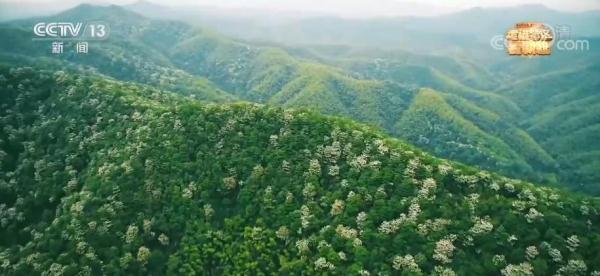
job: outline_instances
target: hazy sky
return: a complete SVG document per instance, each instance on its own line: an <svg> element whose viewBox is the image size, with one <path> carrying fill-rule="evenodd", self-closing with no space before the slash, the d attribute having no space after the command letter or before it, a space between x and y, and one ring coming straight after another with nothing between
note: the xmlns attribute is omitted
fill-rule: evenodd
<svg viewBox="0 0 600 276"><path fill-rule="evenodd" d="M151 2L163 5L196 5L239 8L251 8L284 11L295 11L315 13L326 13L352 17L361 16L372 16L413 15L430 15L451 12L477 6L485 7L510 6L529 4L542 4L554 9L565 11L571 11L600 10L600 0L167 0L148 0ZM137 0L5 0L0 0L0 3L33 3L56 8L70 6L81 2L127 4Z"/></svg>

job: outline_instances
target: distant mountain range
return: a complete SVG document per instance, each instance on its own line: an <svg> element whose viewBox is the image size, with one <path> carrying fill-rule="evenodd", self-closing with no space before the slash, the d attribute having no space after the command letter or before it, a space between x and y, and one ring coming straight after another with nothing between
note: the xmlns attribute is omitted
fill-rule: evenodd
<svg viewBox="0 0 600 276"><path fill-rule="evenodd" d="M268 41L290 45L307 44L346 45L388 49L402 49L424 53L440 52L456 54L457 50L467 48L471 54L480 46L488 51L489 41L493 36L503 34L518 22L529 21L543 22L555 26L568 26L572 37L600 37L600 11L593 11L578 13L570 13L553 10L541 5L526 5L503 8L475 8L439 16L425 17L406 16L400 17L387 17L368 19L348 19L330 16L292 16L248 11L242 15L221 10L195 7L176 8L163 6L145 1L141 1L124 7L141 14L155 18L183 20L189 23L204 26L232 37L254 41Z"/></svg>

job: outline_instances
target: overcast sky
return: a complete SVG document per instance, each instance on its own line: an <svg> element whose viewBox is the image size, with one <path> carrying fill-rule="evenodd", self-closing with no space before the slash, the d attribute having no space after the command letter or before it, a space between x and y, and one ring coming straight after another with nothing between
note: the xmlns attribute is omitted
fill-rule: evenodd
<svg viewBox="0 0 600 276"><path fill-rule="evenodd" d="M341 16L360 17L406 15L432 15L451 12L478 6L483 7L513 6L527 4L542 4L557 10L574 12L590 10L600 10L600 0L147 0L161 5L197 5L238 8L250 8L283 11L296 11L314 13L327 13ZM61 8L75 5L81 2L125 4L134 2L137 0L0 0L0 3L18 3L23 4L28 3L39 4L56 8Z"/></svg>

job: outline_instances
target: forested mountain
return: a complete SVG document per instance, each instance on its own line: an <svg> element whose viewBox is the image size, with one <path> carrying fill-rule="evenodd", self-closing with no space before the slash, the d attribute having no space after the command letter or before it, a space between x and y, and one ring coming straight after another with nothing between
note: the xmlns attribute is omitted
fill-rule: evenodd
<svg viewBox="0 0 600 276"><path fill-rule="evenodd" d="M428 155L373 128L340 118L325 117L307 110L290 110L253 104L209 104L142 85L117 81L95 74L84 75L28 68L0 66L0 193L0 272L5 275L41 274L46 275L224 275L296 275L300 274L403 275L600 275L600 225L600 202L595 198L581 196L502 177ZM414 101L443 98L428 90L421 90Z"/></svg>
<svg viewBox="0 0 600 276"><path fill-rule="evenodd" d="M521 81L501 89L497 92L512 98L530 115L522 123L523 127L552 155L557 157L556 160L561 167L561 179L572 179L574 183L581 186L585 189L597 193L600 177L597 173L600 163L600 148L598 144L600 136L600 83L600 65L596 65L571 71L550 73Z"/></svg>
<svg viewBox="0 0 600 276"><path fill-rule="evenodd" d="M379 59L365 53L354 55L352 51L332 56L321 51L300 52L292 49L291 53L279 48L236 41L180 22L152 20L130 12L116 6L102 7L83 5L52 17L47 20L103 20L109 22L112 30L110 39L91 49L93 55L81 56L73 53L58 57L49 53L40 43L31 43L29 31L34 21L24 20L11 22L0 28L1 36L16 43L1 45L3 60L12 63L60 68L65 67L72 71L98 73L121 80L138 82L208 101L227 102L242 100L288 107L307 107L326 114L342 115L383 128L389 133L405 139L438 155L536 182L556 183L557 169L553 159L530 135L515 123L522 112L519 106L506 97L484 90L491 87L494 79L484 68L468 61L459 61L448 58L392 52ZM443 97L445 114L414 121L424 103L420 87L430 87ZM563 183L573 184L567 179L559 179ZM348 55L357 56L351 60Z"/></svg>
<svg viewBox="0 0 600 276"><path fill-rule="evenodd" d="M548 179L558 178L563 182L570 182L576 189L598 194L597 153L600 147L594 140L600 120L598 109L594 104L598 99L598 88L600 51L595 46L583 51L556 51L549 59L520 59L500 58L489 64L480 65L469 59L415 54L400 50L389 50L385 51L345 46L312 46L290 48L294 54L346 69L355 77L363 79L375 79L393 82L410 83L417 86L434 88L440 92L457 94L470 101L459 101L470 105L453 106L458 113L468 117L470 121L493 138L499 139L524 158L510 163L517 164L524 160L544 176L539 176ZM428 139L420 139L422 132L404 138L442 156L451 157L444 150L459 150L446 147L436 149L428 145ZM600 42L599 38L588 38L589 45L596 45ZM414 123L426 123L419 128L428 128L431 123L426 120L419 120ZM476 103L480 111L474 112L471 103ZM435 142L434 146L443 145Z"/></svg>
<svg viewBox="0 0 600 276"><path fill-rule="evenodd" d="M595 48L582 52L558 52L549 59L528 59L500 62L487 69L471 65L468 61L454 60L443 57L432 58L425 56L413 55L400 51L367 54L365 50L354 50L331 46L327 47L312 47L307 50L297 51L299 55L309 57L347 69L356 77L396 82L414 83L420 86L431 87L443 92L460 95L470 101L457 98L452 102L453 112L463 116L493 139L498 139L506 146L490 147L504 153L511 153L503 148L507 146L523 157L505 164L515 165L524 160L539 172L555 172L557 175L547 174L540 177L552 179L556 177L562 181L571 182L575 189L598 194L597 153L600 147L595 141L600 118L597 106L600 74L598 59L600 52ZM427 145L439 146L443 143L429 141L433 135L423 135L423 131L416 131L410 136L404 138L439 155L454 158L442 151L459 151L459 148L434 148ZM455 77L449 75L453 71L467 82L471 79L491 83L495 86L488 89L474 82L469 86L460 84ZM414 121L413 128L430 128L431 120L422 119ZM430 107L440 110L439 101ZM475 163L464 157L456 160ZM460 127L464 135L470 127ZM597 44L600 40L591 38L590 43ZM489 76L497 76L496 81L488 80ZM420 139L421 135L429 139Z"/></svg>

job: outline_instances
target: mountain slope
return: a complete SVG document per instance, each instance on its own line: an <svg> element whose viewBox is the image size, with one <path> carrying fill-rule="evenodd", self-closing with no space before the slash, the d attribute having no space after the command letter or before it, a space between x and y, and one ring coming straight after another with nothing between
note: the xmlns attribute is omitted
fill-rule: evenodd
<svg viewBox="0 0 600 276"><path fill-rule="evenodd" d="M522 157L503 141L494 135L488 133L479 126L466 118L448 102L442 94L428 89L422 89L415 98L410 107L403 115L397 124L398 131L397 135L420 147L431 149L433 153L456 160L464 160L468 163L475 163L484 168L495 168L503 172L513 171L523 169L522 174L532 174L532 169ZM481 114L478 119L489 126ZM494 116L491 112L488 116Z"/></svg>
<svg viewBox="0 0 600 276"><path fill-rule="evenodd" d="M550 73L523 80L498 90L498 93L514 99L529 116L521 125L557 160L561 169L559 174L560 180L570 179L577 189L588 192L597 193L599 189L600 176L597 169L600 147L597 143L600 123L600 97L597 92L600 91L600 68L596 65L577 70Z"/></svg>
<svg viewBox="0 0 600 276"><path fill-rule="evenodd" d="M39 274L205 274L209 275L232 274L431 274L458 275L514 273L537 274L581 274L599 270L600 260L596 250L600 245L599 200L519 182L437 159L367 127L344 119L326 117L305 111L290 111L247 104L225 105L206 104L146 87L97 78L23 68L0 68L0 119L3 125L0 135L1 168L0 185L1 210L0 243L1 273L8 275Z"/></svg>
<svg viewBox="0 0 600 276"><path fill-rule="evenodd" d="M487 71L486 68L476 63L469 59L441 55L427 54L421 54L400 50L385 50L377 48L367 48L348 45L303 45L294 47L291 46L285 47L295 56L316 60L323 63L329 64L346 69L352 72L363 74L374 74L380 78L390 71L394 71L395 66L400 69L409 66L431 68L469 87L484 90L496 89L499 83L497 77ZM397 74L393 77L398 77L402 78L402 74ZM408 70L402 73L411 73ZM392 75L388 73L388 77Z"/></svg>

